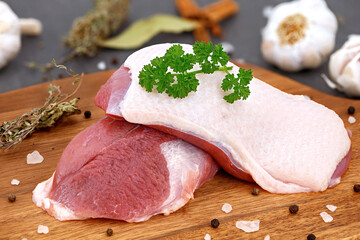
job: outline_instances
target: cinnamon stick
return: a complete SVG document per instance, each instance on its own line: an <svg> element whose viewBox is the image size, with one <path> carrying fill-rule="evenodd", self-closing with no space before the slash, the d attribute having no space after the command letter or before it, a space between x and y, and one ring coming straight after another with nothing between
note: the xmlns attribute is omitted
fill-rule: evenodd
<svg viewBox="0 0 360 240"><path fill-rule="evenodd" d="M204 26L200 21L198 26L193 32L194 37L196 41L201 42L206 42L206 43L211 41L210 33L209 32L205 26Z"/></svg>
<svg viewBox="0 0 360 240"><path fill-rule="evenodd" d="M203 8L203 9L202 13L209 19L214 22L219 22L235 14L239 11L239 5L233 0L220 0Z"/></svg>
<svg viewBox="0 0 360 240"><path fill-rule="evenodd" d="M182 17L187 18L197 18L201 15L201 11L199 7L195 1L193 0L175 0L175 3L179 12Z"/></svg>
<svg viewBox="0 0 360 240"><path fill-rule="evenodd" d="M175 3L178 9L181 16L185 18L197 19L200 23L199 27L194 30L194 35L196 40L200 41L211 41L210 35L208 29L206 28L210 28L212 34L219 37L223 37L223 33L219 22L235 14L239 11L239 5L233 0L220 0L207 6L200 8L194 0L175 0Z"/></svg>

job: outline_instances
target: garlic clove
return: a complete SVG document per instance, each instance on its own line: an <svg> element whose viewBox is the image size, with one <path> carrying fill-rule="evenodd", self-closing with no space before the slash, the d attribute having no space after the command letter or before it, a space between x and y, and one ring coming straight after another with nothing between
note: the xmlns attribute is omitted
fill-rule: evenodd
<svg viewBox="0 0 360 240"><path fill-rule="evenodd" d="M336 83L341 86L342 90L349 96L354 97L360 97L360 35L350 35L348 39L341 48L331 55L329 63L329 70L331 79Z"/></svg>
<svg viewBox="0 0 360 240"><path fill-rule="evenodd" d="M15 57L20 49L21 44L20 33L20 27L17 16L15 14L7 4L1 1L0 2L0 13L1 11L0 18L0 69L4 67L7 63Z"/></svg>
<svg viewBox="0 0 360 240"><path fill-rule="evenodd" d="M30 18L22 18L20 19L19 20L20 24L21 32L22 35L35 36L40 35L42 31L42 24L38 19Z"/></svg>
<svg viewBox="0 0 360 240"><path fill-rule="evenodd" d="M22 30L28 35L37 35L41 33L42 29L42 25L40 21L35 19L31 19L19 20L17 16L5 2L0 1L0 69L4 67L7 63L15 57L19 51L21 47L21 38L20 34Z"/></svg>

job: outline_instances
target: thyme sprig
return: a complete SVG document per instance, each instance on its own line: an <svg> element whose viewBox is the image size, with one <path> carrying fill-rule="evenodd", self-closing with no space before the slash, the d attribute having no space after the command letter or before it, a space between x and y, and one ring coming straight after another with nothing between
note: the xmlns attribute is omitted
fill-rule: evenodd
<svg viewBox="0 0 360 240"><path fill-rule="evenodd" d="M116 32L125 21L129 12L130 0L94 0L94 7L83 16L78 18L74 21L67 37L63 39L65 46L72 48L71 52L67 55L57 61L63 64L73 59L78 56L84 56L93 57L98 52L102 42ZM37 63L32 61L24 64L30 69L38 70L43 73L47 73L53 69L54 65L50 63Z"/></svg>
<svg viewBox="0 0 360 240"><path fill-rule="evenodd" d="M62 93L59 85L51 84L49 85L48 90L49 95L42 107L38 108L33 108L30 113L26 113L11 122L3 122L0 128L0 149L8 149L22 142L27 137L32 134L35 130L54 126L57 120L61 117L65 115L67 116L76 113L80 113L80 109L76 105L80 98L73 98L72 100L68 101L78 90L81 85L83 74L77 74L72 70L63 65L58 65L53 59L53 64L56 68L65 70L66 73L73 78L73 85L77 85L73 92L69 94Z"/></svg>
<svg viewBox="0 0 360 240"><path fill-rule="evenodd" d="M129 10L130 0L94 0L94 8L91 10L84 16L75 20L69 33L68 37L63 40L65 44L73 49L73 54L80 56L94 56L98 50L101 42L117 31L121 25L125 22Z"/></svg>

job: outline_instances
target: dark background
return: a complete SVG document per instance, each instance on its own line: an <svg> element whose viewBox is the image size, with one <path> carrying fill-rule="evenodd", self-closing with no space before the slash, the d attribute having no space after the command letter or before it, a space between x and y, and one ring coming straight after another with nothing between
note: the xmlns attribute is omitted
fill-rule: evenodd
<svg viewBox="0 0 360 240"><path fill-rule="evenodd" d="M54 58L58 60L67 55L71 51L63 47L62 39L68 32L74 19L85 14L93 5L92 0L5 0L19 17L32 17L41 20L43 24L43 33L37 37L22 37L22 48L16 58L0 71L0 93L44 82L43 73L24 67L24 63L32 61L39 63L49 62ZM235 59L241 58L250 63L255 64L287 76L321 91L335 95L344 96L343 94L329 88L320 77L321 72L328 75L327 61L316 70L308 70L295 73L286 73L266 63L261 56L260 48L261 38L260 31L267 24L262 12L265 6L273 6L285 1L275 0L238 0L240 7L240 13L220 23L225 34L224 39L212 38L214 43L219 43L223 41L229 42L235 46L235 50L231 57ZM349 34L360 34L360 0L327 0L328 6L340 20L337 34L335 51L346 41ZM121 64L134 50L126 51L102 49L95 58L79 57L65 64L77 72L91 73L99 71L96 64L105 60L108 69L114 69L119 66L111 64L111 58L115 56ZM128 20L119 32L140 18L146 18L154 14L163 13L178 15L177 11L172 0L133 0ZM144 46L166 42L193 43L194 39L191 33L175 34L164 34L156 36ZM213 0L197 0L198 5L203 6L213 2Z"/></svg>

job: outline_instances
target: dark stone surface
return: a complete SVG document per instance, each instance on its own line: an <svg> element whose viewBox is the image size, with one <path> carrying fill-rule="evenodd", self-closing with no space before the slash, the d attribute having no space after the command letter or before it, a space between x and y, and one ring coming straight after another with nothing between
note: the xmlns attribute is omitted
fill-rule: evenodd
<svg viewBox="0 0 360 240"><path fill-rule="evenodd" d="M70 50L62 47L62 37L66 36L74 19L85 14L92 6L93 2L89 0L78 0L74 1L66 0L57 1L37 0L5 0L20 17L33 17L41 20L44 27L43 33L37 37L22 37L22 49L16 58L0 71L0 93L44 82L42 73L24 67L24 62L34 61L38 63L50 62L53 58L60 59L68 54ZM232 43L235 47L235 51L232 56L233 59L241 58L250 63L255 64L287 76L321 91L336 95L343 96L342 94L327 87L320 76L321 72L328 75L327 62L317 69L304 71L296 73L286 73L266 63L261 56L260 48L261 38L260 31L266 25L266 20L263 16L262 11L265 6L272 6L285 1L273 0L238 0L241 8L239 13L221 23L225 34L225 39L212 38L214 43L225 41ZM360 34L360 16L359 12L360 6L360 0L328 0L327 3L334 13L340 18L335 50L339 48L346 40L349 34ZM109 70L119 67L110 63L113 56L119 59L119 65L135 50L125 51L103 49L96 57L92 58L83 57L74 59L66 64L77 72L89 73L99 71L96 64L101 61L105 61ZM129 17L127 23L120 31L133 22L141 18L145 18L158 13L178 14L172 0L133 0ZM181 34L161 34L153 38L146 46L158 43L168 42L193 43L194 41L191 32ZM202 6L215 1L210 0L198 0L198 4ZM57 77L55 71L53 76Z"/></svg>

